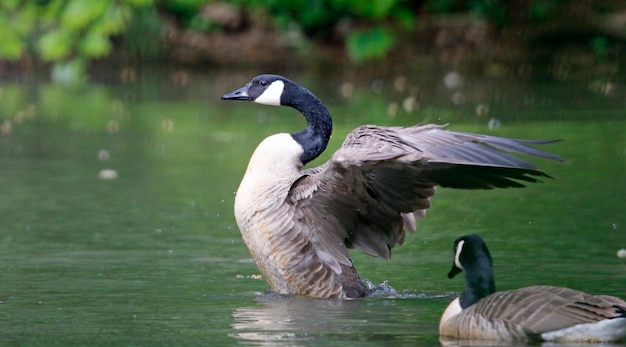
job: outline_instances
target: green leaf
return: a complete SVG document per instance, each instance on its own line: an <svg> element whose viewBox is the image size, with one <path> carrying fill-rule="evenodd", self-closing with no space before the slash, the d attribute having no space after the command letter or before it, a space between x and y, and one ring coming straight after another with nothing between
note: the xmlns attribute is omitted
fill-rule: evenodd
<svg viewBox="0 0 626 347"><path fill-rule="evenodd" d="M102 34L112 35L117 34L123 32L126 27L126 19L130 18L131 14L126 6L120 6L112 4L106 11L103 16L93 23L92 29Z"/></svg>
<svg viewBox="0 0 626 347"><path fill-rule="evenodd" d="M137 7L141 7L148 6L153 4L153 0L124 0L124 2L129 4L129 5ZM201 2L203 3L207 2L205 1Z"/></svg>
<svg viewBox="0 0 626 347"><path fill-rule="evenodd" d="M38 44L39 50L41 55L44 60L51 61L59 60L64 58L70 54L72 45L75 40L75 34L66 30L58 29L45 34L39 39Z"/></svg>
<svg viewBox="0 0 626 347"><path fill-rule="evenodd" d="M11 60L17 60L21 55L24 45L23 41L20 36L12 25L12 21L6 16L2 13L0 13L0 28L3 28L0 31L0 57Z"/></svg>
<svg viewBox="0 0 626 347"><path fill-rule="evenodd" d="M395 0L376 0L370 2L370 13L369 13L372 18L382 18L388 15L391 9L397 1ZM368 2L362 1L363 4Z"/></svg>
<svg viewBox="0 0 626 347"><path fill-rule="evenodd" d="M91 0L70 0L64 9L61 21L62 25L68 28L76 30L84 29L92 23L96 19L102 15L111 3L111 0L101 0L97 1Z"/></svg>
<svg viewBox="0 0 626 347"><path fill-rule="evenodd" d="M13 10L17 9L18 5L20 4L21 0L2 0L2 2L0 2L0 8L4 10Z"/></svg>
<svg viewBox="0 0 626 347"><path fill-rule="evenodd" d="M414 29L417 20L415 15L407 9L402 8L398 8L393 11L392 15L400 24L403 29L408 31Z"/></svg>
<svg viewBox="0 0 626 347"><path fill-rule="evenodd" d="M111 48L111 43L109 40L108 36L99 33L91 29L83 38L80 43L79 49L82 54L87 57L101 57L106 55L110 52Z"/></svg>
<svg viewBox="0 0 626 347"><path fill-rule="evenodd" d="M330 5L336 9L341 9L350 13L358 18L381 19L388 15L393 7L397 5L398 0L372 0L368 1L358 0L331 0Z"/></svg>
<svg viewBox="0 0 626 347"><path fill-rule="evenodd" d="M30 32L35 30L38 20L38 15L36 6L29 4L21 7L19 11L15 13L12 17L11 24L11 28L14 32L18 33L23 36L27 36Z"/></svg>
<svg viewBox="0 0 626 347"><path fill-rule="evenodd" d="M20 37L11 32L7 30L3 30L0 34L0 57L10 60L15 60L19 59L21 55L24 48L23 42Z"/></svg>
<svg viewBox="0 0 626 347"><path fill-rule="evenodd" d="M348 53L353 61L360 62L383 57L391 48L394 42L392 34L387 29L380 27L375 27L373 28L351 32L347 39L347 45Z"/></svg>

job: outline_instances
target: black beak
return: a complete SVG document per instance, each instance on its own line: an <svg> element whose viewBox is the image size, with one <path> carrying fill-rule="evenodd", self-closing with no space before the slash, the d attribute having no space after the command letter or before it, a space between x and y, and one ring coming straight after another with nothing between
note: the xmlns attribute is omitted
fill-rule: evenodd
<svg viewBox="0 0 626 347"><path fill-rule="evenodd" d="M448 278L451 279L457 275L458 274L462 272L463 270L457 267L456 264L453 263L452 267L449 272L448 274Z"/></svg>
<svg viewBox="0 0 626 347"><path fill-rule="evenodd" d="M248 85L245 86L240 88L230 93L226 94L225 94L220 98L223 100L237 100L252 101L252 98L248 95L248 91L249 87Z"/></svg>

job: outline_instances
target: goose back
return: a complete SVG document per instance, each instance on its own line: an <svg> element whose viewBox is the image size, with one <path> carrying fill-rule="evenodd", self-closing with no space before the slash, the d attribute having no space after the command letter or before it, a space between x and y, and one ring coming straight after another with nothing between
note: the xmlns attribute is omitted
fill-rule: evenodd
<svg viewBox="0 0 626 347"><path fill-rule="evenodd" d="M442 319L440 326L440 334L444 336L475 339L510 340L546 340L551 335L543 335L569 328L581 324L595 323L605 320L609 320L618 317L616 306L626 307L626 303L617 297L604 295L593 295L569 288L546 286L531 286L518 289L491 294L477 303L465 309L460 313L448 319ZM586 340L606 340L599 336L586 336ZM626 318L617 318L623 320L622 324L626 330ZM562 336L558 339L564 342L569 336ZM625 330L620 334L626 334Z"/></svg>
<svg viewBox="0 0 626 347"><path fill-rule="evenodd" d="M448 276L451 278L463 271L465 275L465 287L463 293L449 304L441 318L439 328L441 336L467 339L488 340L535 340L580 342L615 341L626 338L626 302L618 297L606 295L595 295L568 288L540 285L505 291L495 292L495 288L492 263L488 248L479 235L465 235L454 241L454 262Z"/></svg>

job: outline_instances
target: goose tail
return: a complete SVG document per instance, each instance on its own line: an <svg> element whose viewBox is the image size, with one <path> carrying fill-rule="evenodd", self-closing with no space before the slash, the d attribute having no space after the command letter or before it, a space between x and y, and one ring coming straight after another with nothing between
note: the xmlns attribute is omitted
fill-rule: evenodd
<svg viewBox="0 0 626 347"><path fill-rule="evenodd" d="M613 305L613 306L615 309L616 314L617 314L615 318L626 318L626 306L617 305Z"/></svg>

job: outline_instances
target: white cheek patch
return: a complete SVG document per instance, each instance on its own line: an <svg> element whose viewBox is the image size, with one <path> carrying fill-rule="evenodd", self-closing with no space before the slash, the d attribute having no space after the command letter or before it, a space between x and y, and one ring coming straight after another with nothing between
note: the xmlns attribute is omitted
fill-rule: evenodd
<svg viewBox="0 0 626 347"><path fill-rule="evenodd" d="M464 245L464 240L461 240L457 245L454 260L455 265L460 269L463 270L463 267L460 261L460 255L462 251L462 249Z"/></svg>
<svg viewBox="0 0 626 347"><path fill-rule="evenodd" d="M282 95L284 88L284 81L277 80L271 83L270 86L266 88L264 92L255 99L254 102L267 105L280 106L281 95Z"/></svg>

